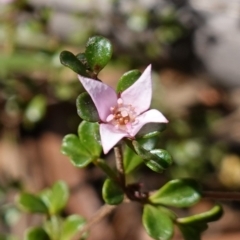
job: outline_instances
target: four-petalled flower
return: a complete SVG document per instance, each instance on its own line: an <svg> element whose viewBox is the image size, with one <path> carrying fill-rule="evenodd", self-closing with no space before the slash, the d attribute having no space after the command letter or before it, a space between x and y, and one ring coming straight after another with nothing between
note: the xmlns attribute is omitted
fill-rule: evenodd
<svg viewBox="0 0 240 240"><path fill-rule="evenodd" d="M103 150L105 154L124 137L130 138L134 138L135 136L144 125L148 123L167 123L168 121L163 115L162 113L154 109L148 110L150 106L152 95L151 65L149 65L136 82L120 94L118 94L109 86L99 81L81 76L78 76L81 83L91 97L97 109L101 121L100 124L100 134Z"/></svg>

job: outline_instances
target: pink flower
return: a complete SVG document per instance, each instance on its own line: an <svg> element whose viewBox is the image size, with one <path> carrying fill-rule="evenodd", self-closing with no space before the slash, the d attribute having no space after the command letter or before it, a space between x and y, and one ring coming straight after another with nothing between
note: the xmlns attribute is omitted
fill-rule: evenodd
<svg viewBox="0 0 240 240"><path fill-rule="evenodd" d="M100 134L103 150L105 154L118 143L121 139L125 137L133 139L135 136L144 125L148 123L167 123L168 121L163 115L162 113L154 109L148 110L150 106L152 95L151 64L149 65L136 82L120 94L120 96L109 86L99 81L81 76L78 76L81 83L91 97L96 107L101 120L100 125Z"/></svg>

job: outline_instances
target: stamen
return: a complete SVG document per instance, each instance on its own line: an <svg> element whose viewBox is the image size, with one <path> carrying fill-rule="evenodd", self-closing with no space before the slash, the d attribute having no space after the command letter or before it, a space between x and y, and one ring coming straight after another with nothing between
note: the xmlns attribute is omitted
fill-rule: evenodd
<svg viewBox="0 0 240 240"><path fill-rule="evenodd" d="M115 128L129 133L130 134L134 125L138 123L137 119L136 121L137 114L135 113L135 109L131 104L127 104L125 105L123 100L122 98L118 98L116 106L110 108L110 110L111 114L106 118L106 122L111 123Z"/></svg>
<svg viewBox="0 0 240 240"><path fill-rule="evenodd" d="M123 111L121 111L121 116L123 117L127 117L128 116L128 112L125 110Z"/></svg>
<svg viewBox="0 0 240 240"><path fill-rule="evenodd" d="M112 114L111 114L107 117L106 121L109 122L113 120L114 119L114 115Z"/></svg>
<svg viewBox="0 0 240 240"><path fill-rule="evenodd" d="M123 101L120 97L117 101L118 104L121 105L123 104Z"/></svg>

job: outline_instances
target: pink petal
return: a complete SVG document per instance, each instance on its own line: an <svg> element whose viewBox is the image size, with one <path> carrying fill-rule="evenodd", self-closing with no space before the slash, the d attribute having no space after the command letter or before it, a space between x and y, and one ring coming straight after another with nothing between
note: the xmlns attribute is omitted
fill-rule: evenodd
<svg viewBox="0 0 240 240"><path fill-rule="evenodd" d="M155 109L152 109L138 116L136 120L138 120L138 123L134 125L131 131L131 136L135 136L144 125L148 123L168 123L168 121L161 112Z"/></svg>
<svg viewBox="0 0 240 240"><path fill-rule="evenodd" d="M115 106L117 103L117 95L114 89L113 89L107 85L99 81L78 75L78 77L83 86L87 92L88 92L92 99L96 107L99 114L100 119L104 122L110 113L110 108Z"/></svg>
<svg viewBox="0 0 240 240"><path fill-rule="evenodd" d="M116 129L113 125L109 124L102 124L104 123L100 124L100 134L102 146L103 147L103 151L106 155L108 153L110 149L111 149L124 137L128 136L128 134L127 133Z"/></svg>
<svg viewBox="0 0 240 240"><path fill-rule="evenodd" d="M152 88L151 69L151 65L149 65L135 83L127 89L121 94L121 98L123 99L124 104L129 104L133 106L134 107L137 114L138 115L143 112L149 109L151 101L152 95Z"/></svg>

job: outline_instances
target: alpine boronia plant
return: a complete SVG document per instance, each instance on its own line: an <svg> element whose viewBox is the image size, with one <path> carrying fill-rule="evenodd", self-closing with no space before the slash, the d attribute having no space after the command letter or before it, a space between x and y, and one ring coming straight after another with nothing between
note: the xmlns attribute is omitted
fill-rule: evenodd
<svg viewBox="0 0 240 240"><path fill-rule="evenodd" d="M152 94L151 64L142 73L138 70L132 70L124 74L119 80L116 91L101 81L98 77L99 73L111 59L112 51L112 45L106 38L99 36L94 36L87 41L85 53L74 54L68 51L63 51L60 56L61 63L76 72L81 83L86 91L80 94L76 99L77 113L81 118L81 122L78 128L78 134L68 134L63 138L61 152L68 156L74 166L82 168L92 163L103 170L107 176L102 189L102 197L105 202L102 211L96 213L93 219L87 222L80 216L71 216L64 220L58 215L60 210L65 206L68 194L64 183L60 182L55 184L52 189L48 189L37 195L23 193L18 200L19 205L28 211L46 215L46 221L43 226L27 230L25 240L43 240L48 239L52 240L85 239L92 223L105 216L118 205L123 202L135 201L142 205L142 223L147 232L153 239L168 240L172 239L174 232L174 225L178 227L185 240L200 240L202 232L207 229L209 222L218 220L222 214L222 206L216 205L208 211L196 215L179 218L172 208L188 208L199 202L203 196L203 192L197 181L193 179L175 179L168 182L155 191L147 192L142 189L142 183L128 183L126 176L136 170L138 166L143 165L156 172L161 173L172 165L172 157L166 150L156 148L159 139L168 122L167 118L159 111L155 109L150 109ZM103 158L114 147L116 167L112 169Z"/></svg>
<svg viewBox="0 0 240 240"><path fill-rule="evenodd" d="M96 107L100 118L99 127L102 147L105 154L123 138L134 139L136 135L143 126L148 123L167 123L168 121L163 115L162 113L155 109L149 110L152 94L151 65L149 65L140 77L128 88L122 92L117 93L110 87L102 82L79 75L78 76L80 81L90 96Z"/></svg>

